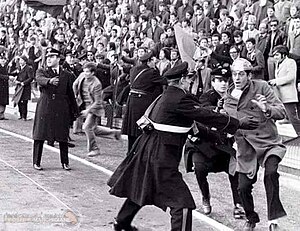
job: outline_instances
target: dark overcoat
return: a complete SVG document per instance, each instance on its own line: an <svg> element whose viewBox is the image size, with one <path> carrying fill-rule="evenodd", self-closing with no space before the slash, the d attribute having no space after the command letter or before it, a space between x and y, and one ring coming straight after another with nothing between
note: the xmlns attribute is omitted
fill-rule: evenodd
<svg viewBox="0 0 300 231"><path fill-rule="evenodd" d="M185 208L195 209L195 204L191 194L178 169L182 154L182 150L187 137L187 133L162 132L154 129L151 133L144 133L139 137L132 150L123 162L119 166L107 183L111 188L110 193L115 196L128 198L140 206L147 205L154 205L164 210L168 207ZM170 86L164 92L161 97L157 102L149 116L151 120L157 123L190 128L194 120L201 122L208 126L212 126L230 133L234 133L238 127L239 122L235 119L212 111L204 108L190 95L183 90L174 86Z"/></svg>
<svg viewBox="0 0 300 231"><path fill-rule="evenodd" d="M24 83L24 87L22 95L20 99L21 100L30 100L31 98L31 82L33 81L34 77L34 73L32 67L31 67L28 65L25 66L25 67L21 69L17 77L17 80Z"/></svg>
<svg viewBox="0 0 300 231"><path fill-rule="evenodd" d="M202 162L207 162L211 163L220 157L226 155L228 159L232 156L235 156L235 150L232 146L234 140L227 138L227 133L213 131L199 123L197 123L198 134L195 136L199 138L193 142L189 138L186 143L184 152L185 158L185 165L187 172L193 171L193 161ZM220 94L218 94L213 88L200 96L199 101L202 105L204 107L211 110L215 110L217 106L218 102L221 98Z"/></svg>
<svg viewBox="0 0 300 231"><path fill-rule="evenodd" d="M56 76L51 69L38 69L36 75L36 80L40 87L41 95L37 104L33 128L33 140L54 140L60 142L68 142L69 125L74 117L74 115L78 114L78 109L72 88L72 74L61 68L60 67L59 76L59 86L50 85L49 82L50 78L52 78Z"/></svg>
<svg viewBox="0 0 300 231"><path fill-rule="evenodd" d="M9 77L7 73L7 65L3 66L0 65L0 105L8 105L9 103Z"/></svg>
<svg viewBox="0 0 300 231"><path fill-rule="evenodd" d="M131 89L141 90L147 94L130 94L127 101L127 106L123 121L122 128L122 133L128 135L137 137L142 133L138 128L136 122L144 113L147 108L156 97L161 94L162 90L162 85L166 84L166 80L160 76L158 71L144 64L142 64L131 69L130 75L130 79ZM134 80L137 75L144 69L148 69L140 75L136 80Z"/></svg>

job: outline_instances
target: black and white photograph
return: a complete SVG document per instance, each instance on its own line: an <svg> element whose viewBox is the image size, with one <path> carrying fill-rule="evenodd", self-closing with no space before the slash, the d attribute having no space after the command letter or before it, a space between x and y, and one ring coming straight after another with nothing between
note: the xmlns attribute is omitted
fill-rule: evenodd
<svg viewBox="0 0 300 231"><path fill-rule="evenodd" d="M300 231L300 0L0 0L0 231L243 231Z"/></svg>

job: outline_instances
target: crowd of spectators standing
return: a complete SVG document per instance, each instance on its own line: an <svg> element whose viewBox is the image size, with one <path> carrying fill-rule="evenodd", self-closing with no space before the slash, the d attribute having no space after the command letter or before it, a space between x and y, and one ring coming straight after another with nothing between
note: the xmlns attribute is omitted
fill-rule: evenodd
<svg viewBox="0 0 300 231"><path fill-rule="evenodd" d="M5 53L6 62L8 73L15 73L19 66L17 57L26 56L34 74L38 68L45 65L45 52L47 47L52 47L60 51L64 57L61 61L62 66L72 73L75 80L82 71L82 65L87 62L95 62L97 66L96 76L101 81L104 92L104 100L120 101L121 105L127 101L123 94L124 89L129 83L129 75L131 67L141 64L139 59L146 53L151 50L156 58L156 66L161 76L170 68L181 62L175 35L174 25L180 25L185 32L189 34L200 47L200 55L193 59L197 62L196 71L200 77L199 86L197 90L199 94L210 89L210 71L220 66L230 65L236 58L241 57L250 61L253 66L253 78L262 79L268 81L275 78L276 63L272 52L274 47L278 45L286 45L289 50L289 55L296 60L300 54L300 20L299 16L300 2L295 0L179 0L85 0L81 1L69 0L63 8L62 13L55 18L43 11L37 11L28 7L22 0L21 4L7 5L1 12L0 46ZM122 110L118 109L114 111L119 118Z"/></svg>

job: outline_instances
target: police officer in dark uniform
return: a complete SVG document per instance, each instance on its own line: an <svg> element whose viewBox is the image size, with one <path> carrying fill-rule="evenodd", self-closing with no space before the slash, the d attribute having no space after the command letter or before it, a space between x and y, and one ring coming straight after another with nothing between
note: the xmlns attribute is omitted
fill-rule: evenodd
<svg viewBox="0 0 300 231"><path fill-rule="evenodd" d="M44 141L47 140L59 142L60 154L62 167L66 170L70 170L68 155L68 142L69 126L72 120L78 114L78 110L72 87L72 74L65 70L59 66L60 56L60 52L52 48L48 48L46 55L46 59L47 69L38 69L36 75L37 82L40 86L41 95L37 105L34 121L33 130L34 147L33 148L33 167L37 170L42 170L40 165Z"/></svg>
<svg viewBox="0 0 300 231"><path fill-rule="evenodd" d="M144 117L149 123L144 129L145 132L138 138L129 154L116 170L107 184L111 187L110 193L118 197L123 197L127 198L117 216L114 225L114 230L118 231L125 230L138 230L131 226L131 222L138 211L145 205L154 205L165 211L169 206L171 217L171 230L182 231L192 231L192 210L195 209L195 204L191 194L178 169L181 158L182 150L186 140L187 134L191 128L195 120L204 124L209 127L213 126L217 129L226 132L233 133L239 128L244 128L249 129L249 124L253 124L250 119L241 123L238 120L202 107L200 103L191 95L187 93L192 80L186 76L188 65L185 61L183 63L169 70L165 73L165 77L168 79L169 85L162 95L154 101L146 111Z"/></svg>
<svg viewBox="0 0 300 231"><path fill-rule="evenodd" d="M202 195L203 210L206 215L210 214L211 210L209 186L207 179L208 173L213 172L222 172L224 171L228 173L230 183L233 197L234 207L233 215L237 219L243 218L244 214L238 192L238 176L235 172L235 165L236 161L235 156L235 151L232 146L234 141L233 138L228 138L226 132L217 132L197 123L197 132L196 136L191 136L190 135L185 147L185 157L187 169L188 172L193 171L191 166L194 166L195 173ZM223 98L226 93L231 75L231 72L229 68L219 68L212 71L212 77L211 84L213 88L202 94L199 99L200 103L207 108L218 112L223 110Z"/></svg>
<svg viewBox="0 0 300 231"><path fill-rule="evenodd" d="M82 66L78 63L75 62L75 54L71 51L73 50L66 50L65 55L65 60L62 65L63 68L72 74L73 78L73 83L75 80L79 75L82 71Z"/></svg>
<svg viewBox="0 0 300 231"><path fill-rule="evenodd" d="M128 151L130 150L137 137L142 133L138 128L136 122L144 113L146 109L157 96L162 93L162 85L166 84L166 80L161 77L157 69L155 69L155 59L151 51L140 58L142 64L135 67L131 69L130 74L130 91L129 96L127 102L127 106L123 121L122 128L122 134L128 135Z"/></svg>

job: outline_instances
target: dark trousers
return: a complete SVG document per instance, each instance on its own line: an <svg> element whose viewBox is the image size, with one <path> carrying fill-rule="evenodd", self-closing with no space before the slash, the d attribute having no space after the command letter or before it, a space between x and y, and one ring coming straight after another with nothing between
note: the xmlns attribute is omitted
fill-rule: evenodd
<svg viewBox="0 0 300 231"><path fill-rule="evenodd" d="M298 135L300 135L300 121L299 116L300 110L299 103L295 103L297 102L293 103L284 103L284 106L286 110L287 114L288 117L291 123L297 134Z"/></svg>
<svg viewBox="0 0 300 231"><path fill-rule="evenodd" d="M207 199L210 197L209 185L207 179L208 173L213 172L224 172L228 173L231 188L233 198L233 202L235 206L238 202L240 205L241 201L238 192L238 175L237 173L233 176L229 174L228 171L229 167L229 162L230 156L227 157L229 158L224 158L225 154L224 153L224 157L220 156L219 160L215 161L199 162L194 162L195 169L195 173L197 181L203 197Z"/></svg>
<svg viewBox="0 0 300 231"><path fill-rule="evenodd" d="M44 140L34 140L33 149L33 164L35 164L40 165L41 161L41 160L43 149ZM62 164L69 164L68 153L68 143L66 142L59 142L60 155L61 163Z"/></svg>
<svg viewBox="0 0 300 231"><path fill-rule="evenodd" d="M192 231L192 210L187 208L170 208L171 222L171 231ZM137 213L142 207L136 204L127 198L126 200L122 206L117 216L116 220L123 228L124 229L129 229L129 228L134 217Z"/></svg>
<svg viewBox="0 0 300 231"><path fill-rule="evenodd" d="M267 206L268 220L273 220L285 216L286 214L279 197L279 175L277 171L278 169L278 165L281 160L280 158L272 154L265 162L265 168L264 183L266 192L267 200ZM257 180L257 173L253 179L249 179L245 173L239 173L239 188L238 186L240 196L247 218L250 222L257 223L260 221L258 214L254 210L254 205L252 193L253 185Z"/></svg>
<svg viewBox="0 0 300 231"><path fill-rule="evenodd" d="M27 115L28 109L27 110L28 106L27 107L28 103L28 100L21 100L20 102L19 100L18 106L21 119L22 118L27 119Z"/></svg>

